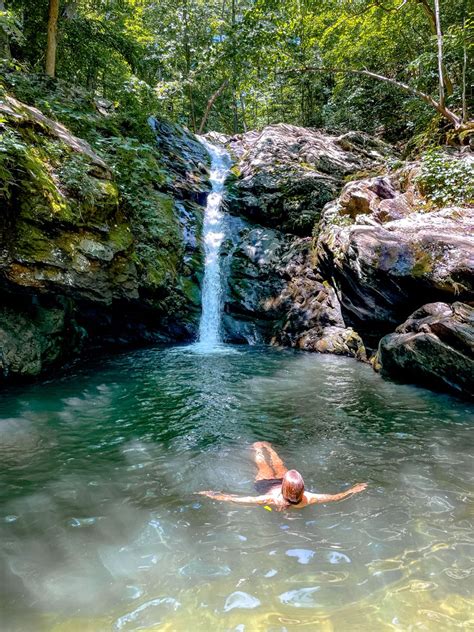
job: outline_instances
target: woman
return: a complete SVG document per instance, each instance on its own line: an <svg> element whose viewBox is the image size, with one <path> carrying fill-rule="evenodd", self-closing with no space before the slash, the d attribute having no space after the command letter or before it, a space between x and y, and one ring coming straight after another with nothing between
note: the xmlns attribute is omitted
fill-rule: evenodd
<svg viewBox="0 0 474 632"><path fill-rule="evenodd" d="M239 496L210 491L202 491L197 493L219 500L245 504L272 505L281 510L291 507L299 509L311 504L337 501L364 490L368 483L359 483L348 490L335 495L323 494L316 494L304 491L304 482L300 473L295 470L288 470L279 456L269 442L256 442L252 445L257 471L255 482L255 488L259 496Z"/></svg>

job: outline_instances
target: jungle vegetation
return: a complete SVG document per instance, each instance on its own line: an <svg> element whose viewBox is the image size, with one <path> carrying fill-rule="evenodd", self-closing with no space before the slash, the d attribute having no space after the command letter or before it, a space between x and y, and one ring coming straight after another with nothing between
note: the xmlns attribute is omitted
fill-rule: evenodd
<svg viewBox="0 0 474 632"><path fill-rule="evenodd" d="M13 73L26 73L47 85L57 82L94 95L102 108L112 108L143 127L151 113L201 132L212 129L230 134L279 122L337 130L362 129L392 142L431 137L437 140L454 131L462 139L472 126L472 63L474 20L467 0L160 0L0 0L0 54L4 59L2 71L7 88Z"/></svg>

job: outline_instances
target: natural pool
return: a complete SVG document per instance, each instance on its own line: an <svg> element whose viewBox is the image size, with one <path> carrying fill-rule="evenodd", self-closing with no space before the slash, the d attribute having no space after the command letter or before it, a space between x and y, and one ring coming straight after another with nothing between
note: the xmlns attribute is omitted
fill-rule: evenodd
<svg viewBox="0 0 474 632"><path fill-rule="evenodd" d="M215 631L368 630L448 630L473 626L473 469L472 460L474 407L447 396L384 381L368 367L348 359L263 348L229 347L216 354L200 354L185 348L142 350L90 363L60 379L10 389L0 397L0 512L1 628L3 632L139 630ZM249 447L256 440L271 440L289 466L301 470L309 490L336 493L359 481L369 481L367 491L342 502L283 512L227 504L194 495L199 489L218 489L245 494L252 493L254 470Z"/></svg>

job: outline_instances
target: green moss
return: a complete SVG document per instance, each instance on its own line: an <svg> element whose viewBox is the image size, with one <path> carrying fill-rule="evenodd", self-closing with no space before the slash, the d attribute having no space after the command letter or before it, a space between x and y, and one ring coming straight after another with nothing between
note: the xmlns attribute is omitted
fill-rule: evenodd
<svg viewBox="0 0 474 632"><path fill-rule="evenodd" d="M16 226L16 238L14 244L16 257L22 259L33 261L47 261L51 260L54 243L49 235L46 234L36 226L24 221L19 221Z"/></svg>
<svg viewBox="0 0 474 632"><path fill-rule="evenodd" d="M116 224L110 229L109 234L109 239L113 246L116 251L123 251L128 249L133 243L133 236L131 232L130 227L126 224Z"/></svg>
<svg viewBox="0 0 474 632"><path fill-rule="evenodd" d="M197 307L201 305L201 291L199 287L196 282L188 278L184 278L181 285L183 293L186 299L192 304Z"/></svg>
<svg viewBox="0 0 474 632"><path fill-rule="evenodd" d="M415 262L412 269L412 274L414 277L418 277L422 276L431 272L433 268L433 263L432 259L429 254L425 252L416 258Z"/></svg>

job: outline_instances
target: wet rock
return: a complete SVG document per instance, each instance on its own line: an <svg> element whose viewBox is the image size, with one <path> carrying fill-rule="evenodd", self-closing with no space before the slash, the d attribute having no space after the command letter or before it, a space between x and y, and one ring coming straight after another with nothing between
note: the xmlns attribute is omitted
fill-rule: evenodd
<svg viewBox="0 0 474 632"><path fill-rule="evenodd" d="M474 244L474 209L454 206L429 211L423 206L413 187L403 187L397 177L388 178L374 178L347 185L338 199L327 205L324 209L317 242L317 265L322 275L331 280L338 292L345 322L359 332L367 345L375 347L381 337L391 331L412 312L422 304L435 301L473 300Z"/></svg>
<svg viewBox="0 0 474 632"><path fill-rule="evenodd" d="M474 307L457 301L451 305L438 302L425 305L413 313L395 332L382 338L378 347L377 361L384 375L430 387L436 389L440 388L468 398L474 397Z"/></svg>
<svg viewBox="0 0 474 632"><path fill-rule="evenodd" d="M330 326L318 327L302 333L299 337L296 345L292 345L304 350L353 357L362 360L366 360L366 353L364 344L357 332L350 328Z"/></svg>
<svg viewBox="0 0 474 632"><path fill-rule="evenodd" d="M345 176L363 169L369 169L380 163L390 152L387 146L365 135L336 137L317 130L306 129L284 124L269 125L260 132L253 131L242 135L225 139L221 137L213 139L225 143L237 159L235 171L236 179L231 188L228 202L231 212L245 216L261 224L302 236L310 234L325 204L334 198L342 188Z"/></svg>
<svg viewBox="0 0 474 632"><path fill-rule="evenodd" d="M224 277L227 281L224 296L224 309L223 324L225 339L234 342L246 343L268 342L273 334L275 323L281 316L281 311L276 304L277 298L283 290L285 283L280 272L280 259L287 243L287 237L278 231L251 225L241 220L231 218L229 222L232 226L229 239L222 247Z"/></svg>
<svg viewBox="0 0 474 632"><path fill-rule="evenodd" d="M330 285L319 277L314 267L311 238L296 238L275 230L250 225L240 220L230 220L234 224L233 237L233 247L225 246L227 289L225 296L224 328L226 337L229 341L254 343L261 342L313 351L365 358L365 351L361 339L352 329L346 329L336 294Z"/></svg>
<svg viewBox="0 0 474 632"><path fill-rule="evenodd" d="M29 301L24 299L20 308L17 303L0 307L0 371L5 377L11 374L19 376L35 376L40 374L44 369L55 365L68 354L77 352L82 346L84 334L72 317L71 306L65 301L58 301L42 306L36 301Z"/></svg>
<svg viewBox="0 0 474 632"><path fill-rule="evenodd" d="M316 269L312 240L307 238L293 241L284 258L282 273L286 281L285 287L278 297L276 304L283 313L279 326L273 338L272 343L312 351L357 357L365 360L365 350L362 341L356 332L346 327L341 311L339 301L334 290L328 282L323 280Z"/></svg>
<svg viewBox="0 0 474 632"><path fill-rule="evenodd" d="M5 375L33 375L61 361L69 353L77 353L79 349L67 343L67 319L49 334L54 342L48 347L38 311L46 304L51 306L51 318L66 303L79 330L87 332L87 346L95 347L192 338L196 334L200 313L200 289L203 261L200 240L203 211L201 204L206 199L208 163L207 153L197 139L178 126L152 121L157 134L156 183L144 182L145 195L134 205L125 199L111 169L89 144L38 110L7 96L0 108L6 129L24 145L26 154L32 155L28 169L19 164L14 154L8 155L12 194L4 196L0 191L0 301L9 308L1 314L2 330L0 353L4 358L2 368ZM68 164L74 175L73 184L63 177ZM82 196L81 181L90 193ZM38 307L24 310L27 302Z"/></svg>

